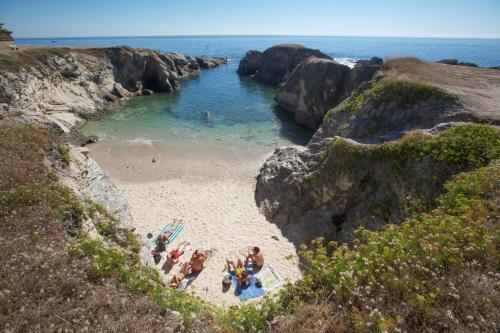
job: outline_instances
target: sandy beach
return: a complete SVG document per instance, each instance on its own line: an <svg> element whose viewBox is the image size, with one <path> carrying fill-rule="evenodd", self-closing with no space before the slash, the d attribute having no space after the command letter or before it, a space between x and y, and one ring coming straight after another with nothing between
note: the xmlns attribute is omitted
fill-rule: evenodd
<svg viewBox="0 0 500 333"><path fill-rule="evenodd" d="M130 206L138 234L145 235L150 232L155 235L168 223L175 219L181 219L185 225L184 229L168 248L176 247L182 242L186 241L190 243L188 250L181 258L181 262L188 260L195 249L199 248L210 251L204 270L187 289L218 305L233 305L241 303L238 297L234 295L234 287L223 293L221 281L226 274L225 267L225 258L244 254L250 246L259 246L264 252L266 263L272 265L284 279L294 281L302 276L296 258L296 246L284 236L278 226L269 222L260 213L254 201L255 177L264 160L272 151L271 147L257 148L237 146L225 147L218 143L196 145L180 143L160 146L152 144L120 145L103 142L90 147L92 156L110 175L119 188L123 190ZM181 265L177 264L170 272L165 270L166 266L163 259L156 267L159 272L169 278L178 272Z"/></svg>

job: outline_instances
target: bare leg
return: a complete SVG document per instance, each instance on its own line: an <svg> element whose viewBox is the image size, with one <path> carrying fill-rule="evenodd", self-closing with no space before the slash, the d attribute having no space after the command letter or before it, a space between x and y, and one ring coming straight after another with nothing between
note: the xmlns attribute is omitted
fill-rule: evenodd
<svg viewBox="0 0 500 333"><path fill-rule="evenodd" d="M188 274L190 264L189 261L185 261L187 262L184 262L180 270L180 274L183 274L185 276L189 275Z"/></svg>
<svg viewBox="0 0 500 333"><path fill-rule="evenodd" d="M243 262L240 257L239 259L238 257L238 266L236 267L245 267Z"/></svg>
<svg viewBox="0 0 500 333"><path fill-rule="evenodd" d="M190 244L188 242L184 241L185 242L181 243L177 249L180 255L182 255L185 251L186 247Z"/></svg>
<svg viewBox="0 0 500 333"><path fill-rule="evenodd" d="M234 271L235 271L237 266L236 265L234 261L235 260L229 260L227 257L226 260L228 268L228 271L231 271L231 266L232 266Z"/></svg>

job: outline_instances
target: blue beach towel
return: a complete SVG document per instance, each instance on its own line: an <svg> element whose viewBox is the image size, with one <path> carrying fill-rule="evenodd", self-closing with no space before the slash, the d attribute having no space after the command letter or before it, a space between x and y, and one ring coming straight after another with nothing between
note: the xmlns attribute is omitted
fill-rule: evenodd
<svg viewBox="0 0 500 333"><path fill-rule="evenodd" d="M254 275L250 275L251 278L250 283L248 286L239 287L237 279L233 272L229 272L232 278L232 282L236 289L236 294L239 295L240 300L246 300L262 296L266 293L265 292L262 288L258 288L256 285L257 279Z"/></svg>

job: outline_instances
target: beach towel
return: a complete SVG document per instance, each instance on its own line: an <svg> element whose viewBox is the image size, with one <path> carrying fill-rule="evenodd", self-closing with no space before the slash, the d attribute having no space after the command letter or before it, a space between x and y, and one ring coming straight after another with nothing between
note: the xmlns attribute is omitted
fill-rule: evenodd
<svg viewBox="0 0 500 333"><path fill-rule="evenodd" d="M187 277L181 281L177 287L177 288L179 291L183 291L187 289L192 282L196 279L197 275L193 275L188 277Z"/></svg>
<svg viewBox="0 0 500 333"><path fill-rule="evenodd" d="M262 288L258 288L256 285L257 279L254 275L250 275L251 279L249 285L241 287L239 287L237 279L233 272L229 272L232 278L232 282L236 289L236 294L239 295L240 300L246 300L262 296L266 293L265 292Z"/></svg>
<svg viewBox="0 0 500 333"><path fill-rule="evenodd" d="M265 292L269 292L274 290L278 288L282 285L282 279L277 270L273 267L269 265L268 265L264 267L255 275L262 283L262 288Z"/></svg>
<svg viewBox="0 0 500 333"><path fill-rule="evenodd" d="M168 224L168 225L164 227L160 233L159 232L158 236L153 239L152 242L155 245L157 245L160 239L161 235L167 232L172 230L174 228L174 224ZM184 224L178 224L175 228L175 229L170 236L169 235L168 242L169 242L173 241L183 229L184 228Z"/></svg>

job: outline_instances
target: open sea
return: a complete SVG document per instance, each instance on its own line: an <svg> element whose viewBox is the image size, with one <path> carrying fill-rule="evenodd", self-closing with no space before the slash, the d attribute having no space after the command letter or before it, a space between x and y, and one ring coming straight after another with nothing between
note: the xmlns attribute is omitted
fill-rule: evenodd
<svg viewBox="0 0 500 333"><path fill-rule="evenodd" d="M217 68L203 71L199 77L183 82L180 92L168 94L158 94L152 97L138 97L132 99L119 109L108 113L103 120L88 122L83 129L84 133L98 135L104 142L130 145L151 144L170 145L180 141L197 143L210 142L225 145L254 145L274 147L289 144L305 144L313 133L295 124L292 117L286 112L278 109L274 103L275 88L255 83L252 78L239 76L236 72L240 60L249 49L256 49L262 51L271 46L283 43L298 43L308 47L318 49L347 65L358 59L366 59L376 56L384 58L396 56L413 56L430 61L451 58L476 63L481 66L500 66L500 39L394 38L352 37L258 36L157 36L149 37L56 38L16 39L17 44L60 46L118 46L123 45L167 51L179 51L190 55L227 56L231 63ZM213 115L210 120L203 119L204 112L209 112Z"/></svg>

